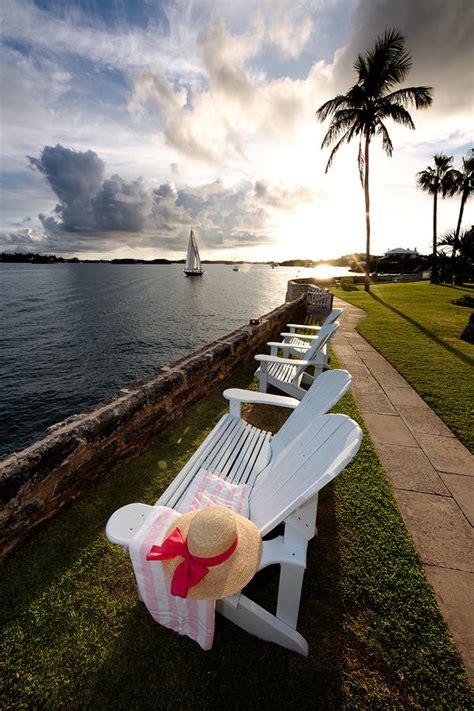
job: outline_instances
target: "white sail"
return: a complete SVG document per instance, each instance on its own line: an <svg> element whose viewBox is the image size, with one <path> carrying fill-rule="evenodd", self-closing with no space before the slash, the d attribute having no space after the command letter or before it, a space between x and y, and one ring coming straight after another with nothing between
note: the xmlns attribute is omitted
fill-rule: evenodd
<svg viewBox="0 0 474 711"><path fill-rule="evenodd" d="M193 230L191 230L189 240L185 267L184 271L187 272L199 274L202 273L201 261L197 244Z"/></svg>

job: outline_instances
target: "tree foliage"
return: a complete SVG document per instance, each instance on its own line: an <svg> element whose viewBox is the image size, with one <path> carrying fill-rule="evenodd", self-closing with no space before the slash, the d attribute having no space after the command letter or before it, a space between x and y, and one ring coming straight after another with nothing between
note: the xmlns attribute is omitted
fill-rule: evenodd
<svg viewBox="0 0 474 711"><path fill-rule="evenodd" d="M335 144L330 154L326 168L326 173L330 167L339 148L359 136L358 164L361 181L364 188L366 209L366 254L370 255L370 209L369 186L369 146L372 139L377 136L381 138L383 150L391 157L393 150L393 146L386 124L388 119L412 129L416 128L408 110L411 107L422 109L429 107L432 102L431 88L425 86L402 88L395 88L405 80L412 65L411 55L405 50L405 40L398 30L390 29L377 39L373 48L357 56L354 66L357 77L357 81L346 94L339 95L324 103L316 112L317 119L321 121L331 118L330 124L322 143L322 148ZM369 290L369 270L366 266L366 289Z"/></svg>

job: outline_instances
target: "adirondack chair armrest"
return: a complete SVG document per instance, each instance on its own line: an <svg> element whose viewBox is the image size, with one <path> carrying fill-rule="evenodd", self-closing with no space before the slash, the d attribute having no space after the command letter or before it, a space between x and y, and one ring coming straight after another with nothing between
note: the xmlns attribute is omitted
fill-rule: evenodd
<svg viewBox="0 0 474 711"><path fill-rule="evenodd" d="M255 356L255 360L265 363L270 363L292 365L297 366L304 365L308 365L312 362L309 360L305 360L289 358L283 358L276 356L267 355L259 354Z"/></svg>
<svg viewBox="0 0 474 711"><path fill-rule="evenodd" d="M267 342L267 346L271 347L272 348L280 348L283 350L287 350L287 351L294 348L294 345L288 343L278 342ZM273 352L272 355L274 355Z"/></svg>
<svg viewBox="0 0 474 711"><path fill-rule="evenodd" d="M293 338L296 337L299 339L311 341L316 339L319 338L319 335L311 335L290 333L286 332L282 332L280 335L283 337Z"/></svg>
<svg viewBox="0 0 474 711"><path fill-rule="evenodd" d="M264 404L293 409L301 402L295 398L236 388L232 388L224 391L223 396L229 400L229 410L232 415L240 417L240 409L241 403L258 404Z"/></svg>
<svg viewBox="0 0 474 711"><path fill-rule="evenodd" d="M287 324L287 325L290 329L292 328L296 329L297 328L310 330L315 331L319 331L321 328L321 326L312 326L304 324Z"/></svg>
<svg viewBox="0 0 474 711"><path fill-rule="evenodd" d="M295 540L292 545L285 545L283 535L272 539L263 541L262 554L259 566L259 570L274 564L282 564L289 565L301 568L306 568L306 542Z"/></svg>

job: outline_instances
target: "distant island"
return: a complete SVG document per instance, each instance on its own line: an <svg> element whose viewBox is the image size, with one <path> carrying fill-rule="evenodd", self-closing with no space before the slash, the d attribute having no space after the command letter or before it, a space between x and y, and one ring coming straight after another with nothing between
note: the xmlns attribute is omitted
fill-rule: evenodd
<svg viewBox="0 0 474 711"><path fill-rule="evenodd" d="M7 263L51 264L64 263L97 263L120 264L154 264L158 265L175 264L185 264L185 259L173 260L159 258L151 260L130 258L106 259L81 259L77 257L66 258L54 255L43 255L36 253L16 253L1 252L0 257L0 262ZM357 266L363 256L358 254L350 254L334 259L324 260L296 259L279 262L280 267L301 267L312 268L322 264L333 266L349 267L355 271L360 271ZM234 260L203 260L202 264L234 264ZM263 264L276 264L272 260L261 262L248 262L240 260L236 263ZM378 260L375 255L371 259Z"/></svg>

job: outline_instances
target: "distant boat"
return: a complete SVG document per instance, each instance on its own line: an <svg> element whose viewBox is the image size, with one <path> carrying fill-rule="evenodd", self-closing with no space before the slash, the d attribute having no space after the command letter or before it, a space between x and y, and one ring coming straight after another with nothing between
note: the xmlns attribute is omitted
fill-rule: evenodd
<svg viewBox="0 0 474 711"><path fill-rule="evenodd" d="M205 273L201 265L201 261L195 236L193 230L191 229L184 271L186 276L201 276Z"/></svg>
<svg viewBox="0 0 474 711"><path fill-rule="evenodd" d="M232 270L236 272L240 271L239 266L236 264L235 263L232 269Z"/></svg>
<svg viewBox="0 0 474 711"><path fill-rule="evenodd" d="M272 269L273 269L279 266L279 264L275 262L272 262L271 265Z"/></svg>

